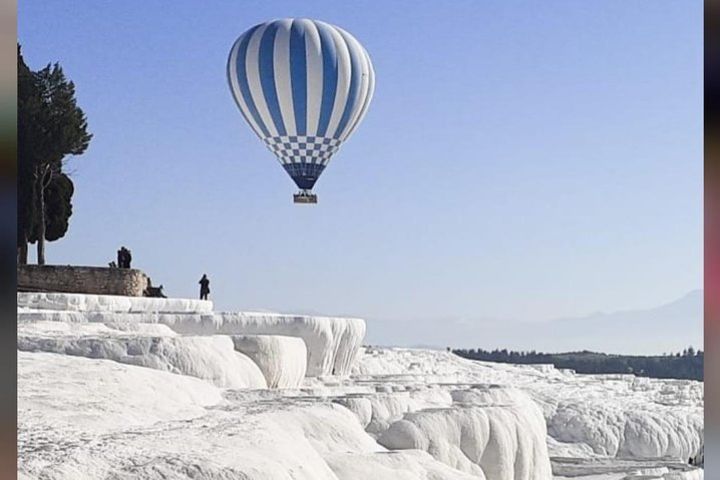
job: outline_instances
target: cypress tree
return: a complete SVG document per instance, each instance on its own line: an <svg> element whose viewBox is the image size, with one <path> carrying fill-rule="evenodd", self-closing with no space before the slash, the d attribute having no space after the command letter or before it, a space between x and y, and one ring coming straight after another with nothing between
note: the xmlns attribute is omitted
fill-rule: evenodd
<svg viewBox="0 0 720 480"><path fill-rule="evenodd" d="M27 243L37 243L37 254L38 264L45 264L44 242L56 240L65 235L72 210L71 199L74 189L72 182L63 171L64 162L69 155L78 155L84 153L93 135L87 132L87 122L84 112L77 106L74 83L66 78L61 66L56 63L34 72L26 66L18 45L18 155L19 159L18 228L18 263L25 263L27 259Z"/></svg>

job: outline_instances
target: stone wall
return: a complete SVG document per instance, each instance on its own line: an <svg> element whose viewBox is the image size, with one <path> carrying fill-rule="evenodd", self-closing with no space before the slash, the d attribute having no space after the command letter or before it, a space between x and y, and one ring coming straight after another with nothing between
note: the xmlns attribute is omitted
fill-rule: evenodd
<svg viewBox="0 0 720 480"><path fill-rule="evenodd" d="M69 266L47 265L18 265L17 278L18 291L25 292L54 292L138 296L143 296L143 292L148 284L148 278L141 270L100 267Z"/></svg>

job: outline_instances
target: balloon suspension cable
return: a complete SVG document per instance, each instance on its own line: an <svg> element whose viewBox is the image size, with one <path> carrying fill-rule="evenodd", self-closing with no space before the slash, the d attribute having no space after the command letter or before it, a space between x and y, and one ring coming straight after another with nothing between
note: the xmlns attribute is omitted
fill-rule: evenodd
<svg viewBox="0 0 720 480"><path fill-rule="evenodd" d="M302 189L297 193L293 195L294 203L301 204L317 204L317 195L313 194L310 190Z"/></svg>

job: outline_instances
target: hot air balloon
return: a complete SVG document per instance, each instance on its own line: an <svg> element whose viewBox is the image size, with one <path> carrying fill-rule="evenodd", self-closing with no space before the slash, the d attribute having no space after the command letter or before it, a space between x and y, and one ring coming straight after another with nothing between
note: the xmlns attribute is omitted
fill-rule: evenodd
<svg viewBox="0 0 720 480"><path fill-rule="evenodd" d="M274 154L301 191L294 195L294 203L317 203L317 197L311 191L332 157L343 143L355 130L367 111L374 89L374 72L368 53L352 35L340 28L321 21L306 19L282 19L259 24L242 34L235 42L230 52L227 68L229 86L238 107L250 127Z"/></svg>

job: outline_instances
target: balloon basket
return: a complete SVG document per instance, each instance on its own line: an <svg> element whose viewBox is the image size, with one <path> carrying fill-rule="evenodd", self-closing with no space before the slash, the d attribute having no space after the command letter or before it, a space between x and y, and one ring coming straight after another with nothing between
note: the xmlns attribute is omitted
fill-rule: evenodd
<svg viewBox="0 0 720 480"><path fill-rule="evenodd" d="M293 195L294 203L299 204L317 204L317 195L305 191L301 191Z"/></svg>

